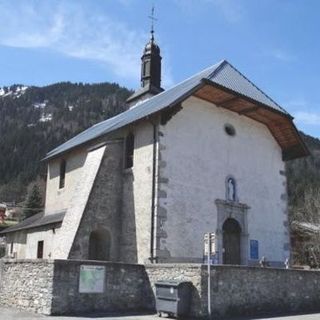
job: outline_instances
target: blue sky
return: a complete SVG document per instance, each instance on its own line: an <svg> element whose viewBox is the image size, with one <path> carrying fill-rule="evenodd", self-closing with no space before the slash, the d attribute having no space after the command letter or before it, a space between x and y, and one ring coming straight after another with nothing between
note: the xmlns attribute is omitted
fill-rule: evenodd
<svg viewBox="0 0 320 320"><path fill-rule="evenodd" d="M156 9L156 40L160 46L163 59L163 85L167 88L204 68L221 60L226 59L294 116L298 128L309 134L320 138L320 62L319 20L320 1L314 0L124 0L0 0L0 86L18 83L29 85L44 85L60 81L85 82L115 82L133 89L139 86L140 60L143 48L149 37L150 22L147 17L154 2Z"/></svg>

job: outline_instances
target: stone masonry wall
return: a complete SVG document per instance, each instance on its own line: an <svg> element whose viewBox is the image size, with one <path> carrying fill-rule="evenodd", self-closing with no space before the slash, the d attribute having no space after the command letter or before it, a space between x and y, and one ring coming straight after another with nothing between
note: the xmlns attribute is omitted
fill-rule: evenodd
<svg viewBox="0 0 320 320"><path fill-rule="evenodd" d="M49 315L52 314L73 314L93 312L115 312L142 311L150 310L154 304L152 291L144 267L145 266L106 262L74 260L42 260L0 260L0 306L12 307ZM87 265L104 266L106 271L105 276L104 293L79 293L79 278L81 265Z"/></svg>
<svg viewBox="0 0 320 320"><path fill-rule="evenodd" d="M217 318L249 315L254 316L268 314L279 314L297 312L311 312L320 310L320 299L319 295L320 271L287 270L283 269L261 268L230 266L211 266L211 304L212 314ZM160 265L150 265L146 266L146 271L150 282L154 291L154 283L158 280L165 280L169 279L183 281L191 281L193 286L192 293L192 300L190 308L190 318L203 317L207 316L207 302L208 300L207 289L208 278L207 267L203 265L169 264L164 264Z"/></svg>
<svg viewBox="0 0 320 320"><path fill-rule="evenodd" d="M320 271L311 271L261 268L235 267L230 266L224 267L222 266L212 267L212 284L211 288L212 306L212 313L216 315L225 316L251 315L268 314L275 314L320 311L320 306L319 288L320 280ZM203 267L202 297L206 302L207 296L207 292L206 269Z"/></svg>
<svg viewBox="0 0 320 320"><path fill-rule="evenodd" d="M152 293L151 289L146 290L148 281L143 265L136 265L91 261L67 260L55 260L55 266L53 292L53 298L51 314L74 314L97 311L102 312L121 312L147 310L151 305ZM81 265L91 265L104 266L106 270L104 288L104 293L79 293L79 271Z"/></svg>
<svg viewBox="0 0 320 320"><path fill-rule="evenodd" d="M0 260L0 305L20 308L45 314L73 314L97 311L104 312L119 312L155 310L154 283L160 280L192 281L192 299L190 305L190 319L205 318L207 314L207 283L208 279L206 266L195 264L166 264L142 265L92 261L70 260L23 260L19 261L7 260ZM279 314L283 313L320 311L320 300L319 293L320 271L310 271L228 266L211 266L211 290L212 314L217 318L243 315ZM105 271L104 293L79 293L79 278L81 265L89 265L104 266Z"/></svg>
<svg viewBox="0 0 320 320"><path fill-rule="evenodd" d="M9 261L0 260L0 305L8 307L14 307L39 313L46 314L51 314L52 290L52 282L54 269L54 265L52 261L44 260L7 260Z"/></svg>
<svg viewBox="0 0 320 320"><path fill-rule="evenodd" d="M155 283L158 281L164 280L185 281L192 282L192 302L190 308L190 318L201 317L206 316L206 308L207 304L205 299L201 296L203 295L202 290L203 281L202 276L202 269L201 265L197 264L152 264L145 267L152 289L155 295ZM151 306L151 307L155 308L155 305Z"/></svg>
<svg viewBox="0 0 320 320"><path fill-rule="evenodd" d="M76 184L72 198L66 213L61 227L56 237L52 257L60 259L66 259L68 258L78 229L85 209L89 199L94 183L97 174L101 164L106 147L102 146L89 152L86 158L86 160L79 174L79 179Z"/></svg>

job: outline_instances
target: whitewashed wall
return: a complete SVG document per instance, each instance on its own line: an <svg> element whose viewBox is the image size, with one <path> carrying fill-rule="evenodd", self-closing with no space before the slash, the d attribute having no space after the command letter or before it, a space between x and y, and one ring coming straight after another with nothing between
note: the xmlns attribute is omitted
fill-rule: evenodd
<svg viewBox="0 0 320 320"><path fill-rule="evenodd" d="M283 174L284 166L280 148L266 126L250 119L191 96L182 104L183 108L165 125L160 128L162 134L160 142L162 165L160 172L162 181L167 179L167 183L160 184L159 194L164 194L159 199L159 207L167 214L161 225L160 253L165 251L170 261L202 258L203 250L203 236L206 231L215 232L217 221L217 209L215 203L215 199L225 199L225 180L228 175L233 175L237 180L239 201L250 206L248 214L248 223L249 239L259 240L259 256L266 256L269 261L283 261L289 254L288 248L289 244L287 229L284 225L287 221L286 180ZM228 122L236 128L236 135L232 138L225 133L224 126Z"/></svg>
<svg viewBox="0 0 320 320"><path fill-rule="evenodd" d="M135 140L134 160L132 169L125 170L124 175L123 211L123 241L125 244L129 240L135 237L136 241L135 248L129 244L127 248L123 247L123 260L129 262L148 263L150 255L151 231L151 210L152 188L153 156L153 125L148 121L138 124L134 130ZM137 261L127 259L132 253L128 252L128 249L132 250L136 250ZM129 218L134 216L134 220Z"/></svg>
<svg viewBox="0 0 320 320"><path fill-rule="evenodd" d="M53 246L55 242L55 238L59 232L59 228L55 227L56 228L44 228L28 230L23 230L8 234L7 236L6 255L7 257L11 257L11 244L13 241L13 253L15 253L15 258L20 259L36 259L37 257L38 241L44 241L43 256L44 259L48 259L52 258Z"/></svg>
<svg viewBox="0 0 320 320"><path fill-rule="evenodd" d="M44 241L43 253L43 257L44 259L48 259L53 258L53 249L56 237L60 230L60 228L47 228L49 229L28 230L27 239L26 253L24 258L29 259L37 259L38 241Z"/></svg>
<svg viewBox="0 0 320 320"><path fill-rule="evenodd" d="M84 164L86 160L87 154L87 150L82 148L67 154L64 158L60 157L49 161L48 166L48 170L46 190L45 214L49 214L54 213L67 209L74 194L74 191L78 182L81 177L81 171ZM64 188L59 189L60 173L60 164L62 159L66 159L66 167L65 184Z"/></svg>
<svg viewBox="0 0 320 320"><path fill-rule="evenodd" d="M16 232L7 234L6 237L6 256L11 257L11 243L13 243L13 248L12 253L15 253L16 257L17 258L21 259L25 258L26 252L26 243L27 235L26 231L22 230Z"/></svg>

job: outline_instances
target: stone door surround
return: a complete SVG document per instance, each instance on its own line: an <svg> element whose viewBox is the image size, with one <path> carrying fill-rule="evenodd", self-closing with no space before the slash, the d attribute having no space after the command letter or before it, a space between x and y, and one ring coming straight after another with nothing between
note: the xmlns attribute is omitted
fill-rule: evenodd
<svg viewBox="0 0 320 320"><path fill-rule="evenodd" d="M239 224L241 228L241 241L240 245L241 257L241 265L248 265L248 237L249 239L248 228L247 213L250 208L248 205L234 201L224 200L220 199L216 199L215 203L217 207L217 218L216 241L216 245L218 257L218 264L223 264L223 225L226 220L230 218L235 219Z"/></svg>

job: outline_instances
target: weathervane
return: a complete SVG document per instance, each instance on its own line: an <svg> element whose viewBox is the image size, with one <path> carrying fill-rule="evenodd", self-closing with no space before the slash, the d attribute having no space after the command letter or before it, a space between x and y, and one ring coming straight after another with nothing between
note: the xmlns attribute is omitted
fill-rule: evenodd
<svg viewBox="0 0 320 320"><path fill-rule="evenodd" d="M151 11L151 15L147 17L149 17L151 21L151 40L154 41L154 22L158 20L154 17L154 13L155 7L153 3Z"/></svg>

